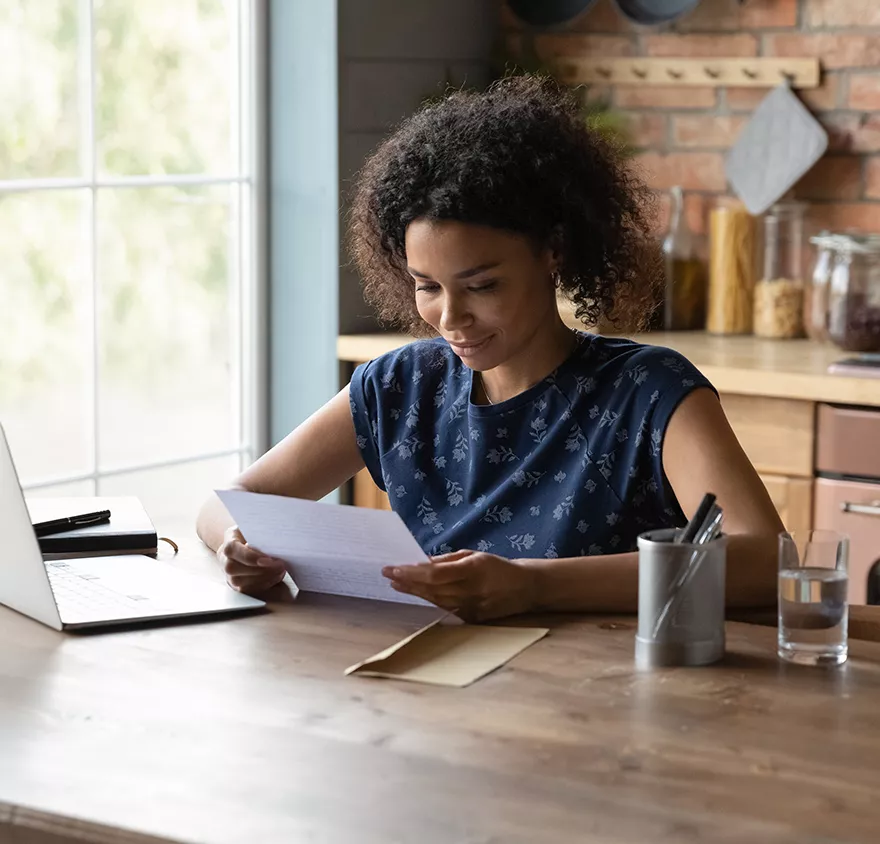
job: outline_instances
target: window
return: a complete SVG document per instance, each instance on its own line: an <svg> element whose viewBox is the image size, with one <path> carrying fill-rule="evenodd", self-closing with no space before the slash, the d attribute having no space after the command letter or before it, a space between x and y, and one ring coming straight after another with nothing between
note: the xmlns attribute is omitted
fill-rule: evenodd
<svg viewBox="0 0 880 844"><path fill-rule="evenodd" d="M209 489L226 481L265 447L262 256L259 194L261 75L256 47L262 0L5 0L0 6L0 48L4 55L0 84L0 365L0 414L23 485L30 495L139 495L157 524L191 518Z"/></svg>

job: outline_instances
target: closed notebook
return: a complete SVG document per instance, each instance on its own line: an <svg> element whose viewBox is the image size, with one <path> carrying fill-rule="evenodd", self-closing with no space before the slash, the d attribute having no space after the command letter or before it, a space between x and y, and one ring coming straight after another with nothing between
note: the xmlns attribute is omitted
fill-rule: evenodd
<svg viewBox="0 0 880 844"><path fill-rule="evenodd" d="M51 498L29 497L27 503L32 522L37 523L59 518L103 510L109 510L111 514L109 522L89 527L80 528L37 538L43 555L97 555L126 553L141 554L156 554L158 541L156 531L148 515L137 497L56 497Z"/></svg>

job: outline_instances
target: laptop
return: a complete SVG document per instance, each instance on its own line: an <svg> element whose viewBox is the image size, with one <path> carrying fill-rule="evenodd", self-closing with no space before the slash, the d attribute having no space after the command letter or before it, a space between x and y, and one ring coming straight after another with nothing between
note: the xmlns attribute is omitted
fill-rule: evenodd
<svg viewBox="0 0 880 844"><path fill-rule="evenodd" d="M265 606L265 602L237 593L226 585L188 574L175 567L143 555L100 556L44 561L35 535L4 430L0 424L0 535L3 539L0 554L0 603L57 630L81 629L156 620L251 611Z"/></svg>

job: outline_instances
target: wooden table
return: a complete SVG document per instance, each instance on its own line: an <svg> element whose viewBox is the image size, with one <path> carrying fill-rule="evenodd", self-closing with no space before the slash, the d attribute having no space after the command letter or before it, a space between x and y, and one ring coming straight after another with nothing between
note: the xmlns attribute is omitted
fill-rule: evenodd
<svg viewBox="0 0 880 844"><path fill-rule="evenodd" d="M874 843L880 838L880 643L854 642L849 664L828 672L778 663L774 629L730 622L727 660L717 667L637 673L633 665L634 619L563 616L524 619L552 627L552 633L504 668L464 690L342 676L344 668L395 641L435 616L431 609L308 596L295 602L282 586L269 613L234 620L85 635L63 635L0 608L0 840L31 844L70 842L319 842L323 844L613 842ZM214 571L203 553L184 550L182 565Z"/></svg>

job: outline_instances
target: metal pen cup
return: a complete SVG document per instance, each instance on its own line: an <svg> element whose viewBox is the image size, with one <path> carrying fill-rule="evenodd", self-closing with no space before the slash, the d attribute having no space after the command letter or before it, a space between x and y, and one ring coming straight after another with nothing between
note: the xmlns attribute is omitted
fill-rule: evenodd
<svg viewBox="0 0 880 844"><path fill-rule="evenodd" d="M635 651L636 667L641 668L668 666L699 666L715 662L723 658L725 647L725 609L726 537L721 536L705 545L674 543L678 529L662 529L645 533L638 537L639 560L638 627Z"/></svg>

